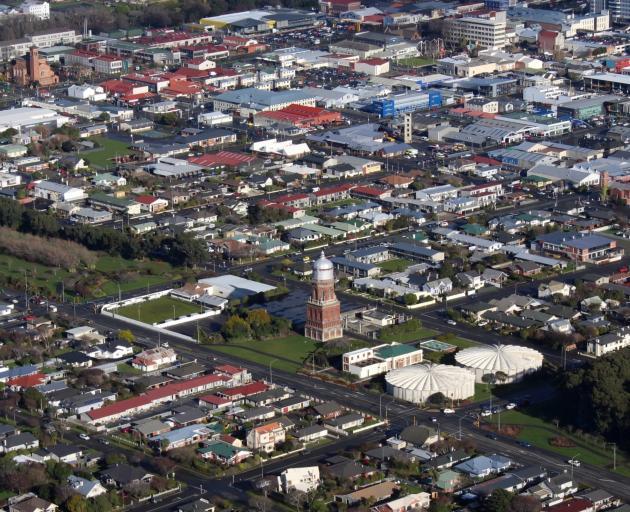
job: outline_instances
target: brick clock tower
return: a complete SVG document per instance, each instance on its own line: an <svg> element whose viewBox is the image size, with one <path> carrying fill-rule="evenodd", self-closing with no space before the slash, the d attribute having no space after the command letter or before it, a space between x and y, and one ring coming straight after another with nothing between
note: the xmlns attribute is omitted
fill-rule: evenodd
<svg viewBox="0 0 630 512"><path fill-rule="evenodd" d="M340 304L335 294L334 287L334 274L332 262L326 258L322 250L321 256L315 262L313 268L313 286L311 295L307 302L305 336L314 340L324 342L342 337L343 333L341 321Z"/></svg>

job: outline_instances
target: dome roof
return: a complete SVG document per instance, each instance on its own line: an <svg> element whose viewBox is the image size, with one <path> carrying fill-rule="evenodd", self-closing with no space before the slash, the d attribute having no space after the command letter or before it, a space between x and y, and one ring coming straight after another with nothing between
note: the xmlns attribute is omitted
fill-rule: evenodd
<svg viewBox="0 0 630 512"><path fill-rule="evenodd" d="M319 258L315 261L313 267L314 271L320 271L333 270L333 264L330 260L325 257L324 251L322 251Z"/></svg>
<svg viewBox="0 0 630 512"><path fill-rule="evenodd" d="M533 349L521 346L511 345L487 345L467 348L457 353L455 356L457 363L467 367L481 370L491 373L502 372L509 375L525 370L529 370L541 367L543 360L543 355L539 352Z"/></svg>
<svg viewBox="0 0 630 512"><path fill-rule="evenodd" d="M439 364L422 364L409 366L391 371L387 374L385 378L388 384L392 386L423 392L429 395L440 392L445 394L451 389L462 386L468 381L474 381L474 375L470 370L456 366Z"/></svg>

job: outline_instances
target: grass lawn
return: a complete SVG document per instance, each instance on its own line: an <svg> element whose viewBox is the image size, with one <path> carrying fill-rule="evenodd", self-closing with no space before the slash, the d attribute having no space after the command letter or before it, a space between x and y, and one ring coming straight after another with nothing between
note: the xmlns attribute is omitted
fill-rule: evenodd
<svg viewBox="0 0 630 512"><path fill-rule="evenodd" d="M218 345L211 347L215 350L247 360L267 365L272 364L272 368L278 369L293 373L298 371L303 366L303 362L315 351L319 348L319 343L299 335L295 334L286 337L262 341L252 340L242 340L223 345Z"/></svg>
<svg viewBox="0 0 630 512"><path fill-rule="evenodd" d="M92 137L91 140L97 143L99 147L96 150L84 153L83 156L87 159L91 166L103 168L114 165L113 158L120 156L131 154L131 151L128 147L128 143L112 139L105 137L100 136L96 137Z"/></svg>
<svg viewBox="0 0 630 512"><path fill-rule="evenodd" d="M122 363L117 365L117 372L122 375L124 376L128 376L141 375L142 371L138 369L131 366L131 365L124 363Z"/></svg>
<svg viewBox="0 0 630 512"><path fill-rule="evenodd" d="M463 349L471 347L478 346L479 344L473 341L463 338L458 337L450 338L451 337L440 340L446 343L457 346L458 348Z"/></svg>
<svg viewBox="0 0 630 512"><path fill-rule="evenodd" d="M494 396L493 389L487 385L483 383L475 383L475 393L472 399L473 402L489 402L491 396L495 397Z"/></svg>
<svg viewBox="0 0 630 512"><path fill-rule="evenodd" d="M605 450L601 447L593 445L562 430L558 431L553 423L548 422L543 419L531 415L529 409L505 411L501 413L501 425L519 425L522 429L517 438L529 442L533 445L559 454L569 459L579 453L578 460L593 465L612 468L612 449ZM561 436L569 439L575 443L574 447L567 448L550 445L549 440L556 436ZM623 474L630 474L630 462L617 451L617 471ZM496 424L498 420L497 414L487 420Z"/></svg>
<svg viewBox="0 0 630 512"><path fill-rule="evenodd" d="M116 313L123 316L146 323L157 323L182 316L201 312L200 306L166 296L157 299L127 306L118 309Z"/></svg>
<svg viewBox="0 0 630 512"><path fill-rule="evenodd" d="M385 342L394 342L405 343L432 337L436 334L436 332L427 328L422 327L411 331L401 331L384 329L380 331L379 339Z"/></svg>
<svg viewBox="0 0 630 512"><path fill-rule="evenodd" d="M51 295L58 293L61 287L61 282L71 275L66 270L29 262L6 254L0 254L0 275L5 279L10 277L23 283L26 271L29 287L29 295L33 294L34 290L40 289Z"/></svg>
<svg viewBox="0 0 630 512"><path fill-rule="evenodd" d="M408 57L410 58L401 59L397 61L397 65L404 67L418 67L430 65L434 64L435 62L432 58L418 57Z"/></svg>
<svg viewBox="0 0 630 512"><path fill-rule="evenodd" d="M409 260L405 259L393 259L386 261L382 262L377 265L379 267L385 272L401 272L407 269L413 262Z"/></svg>

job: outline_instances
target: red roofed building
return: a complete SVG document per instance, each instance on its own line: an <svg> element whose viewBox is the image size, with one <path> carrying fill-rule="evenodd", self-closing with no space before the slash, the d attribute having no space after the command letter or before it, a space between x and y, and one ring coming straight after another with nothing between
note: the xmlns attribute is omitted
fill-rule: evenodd
<svg viewBox="0 0 630 512"><path fill-rule="evenodd" d="M203 88L200 84L187 81L188 80L173 80L169 86L161 90L161 94L164 98L173 99L180 97L190 98L201 97L203 94Z"/></svg>
<svg viewBox="0 0 630 512"><path fill-rule="evenodd" d="M140 84L146 85L149 91L159 93L161 90L169 85L169 79L160 74L153 75L149 74L132 73L122 77L123 80Z"/></svg>
<svg viewBox="0 0 630 512"><path fill-rule="evenodd" d="M111 55L101 54L96 52L81 50L76 50L65 57L65 63L68 65L77 65L89 68L98 73L107 74L113 74L120 73L123 68L123 60L119 57Z"/></svg>
<svg viewBox="0 0 630 512"><path fill-rule="evenodd" d="M267 45L263 43L259 43L257 40L239 36L235 36L225 36L223 39L223 44L232 52L238 54L249 54L267 50Z"/></svg>
<svg viewBox="0 0 630 512"><path fill-rule="evenodd" d="M112 422L124 416L137 414L150 409L162 403L229 384L229 377L213 374L170 383L165 386L148 391L144 394L124 400L119 401L88 412L83 416L84 420L92 424L102 424Z"/></svg>
<svg viewBox="0 0 630 512"><path fill-rule="evenodd" d="M297 194L283 195L276 197L272 202L279 205L286 206L299 207L297 208L305 207L309 207L311 204L311 199L309 195L301 193Z"/></svg>
<svg viewBox="0 0 630 512"><path fill-rule="evenodd" d="M473 161L478 164L484 164L494 166L502 166L501 162L492 158L479 155L474 155L472 158Z"/></svg>
<svg viewBox="0 0 630 512"><path fill-rule="evenodd" d="M320 11L329 14L337 15L349 11L355 11L361 9L361 2L357 0L319 0Z"/></svg>
<svg viewBox="0 0 630 512"><path fill-rule="evenodd" d="M546 509L550 512L592 512L595 510L594 505L592 502L584 498L574 498L555 505L550 506Z"/></svg>
<svg viewBox="0 0 630 512"><path fill-rule="evenodd" d="M186 62L186 67L193 69L206 71L212 69L216 67L216 63L203 57L196 57L198 58L193 58Z"/></svg>
<svg viewBox="0 0 630 512"><path fill-rule="evenodd" d="M15 391L19 391L25 389L31 388L45 383L47 379L46 375L42 373L36 373L29 375L23 376L8 380L6 384L11 390Z"/></svg>
<svg viewBox="0 0 630 512"><path fill-rule="evenodd" d="M389 60L385 59L377 58L368 59L362 60L354 64L354 71L360 73L364 73L371 76L378 76L390 72L390 64Z"/></svg>
<svg viewBox="0 0 630 512"><path fill-rule="evenodd" d="M357 186L350 191L350 196L371 199L381 199L392 196L392 190L368 186Z"/></svg>
<svg viewBox="0 0 630 512"><path fill-rule="evenodd" d="M215 367L215 373L224 375L229 376L232 381L233 381L234 385L238 385L248 383L251 381L251 375L246 368L238 367L232 365L226 364Z"/></svg>
<svg viewBox="0 0 630 512"><path fill-rule="evenodd" d="M320 125L326 125L334 123L340 123L342 118L340 113L327 110L323 108L293 104L276 111L269 111L261 112L255 115L254 122L255 126L261 126L282 125L300 128L308 128Z"/></svg>
<svg viewBox="0 0 630 512"><path fill-rule="evenodd" d="M230 399L235 402L242 400L242 399L267 390L269 386L263 382L259 381L223 390L218 392L217 395L221 397Z"/></svg>
<svg viewBox="0 0 630 512"><path fill-rule="evenodd" d="M135 201L141 204L141 210L151 213L156 213L164 210L168 208L169 204L166 199L160 198L150 195L141 195L135 197Z"/></svg>
<svg viewBox="0 0 630 512"><path fill-rule="evenodd" d="M113 79L101 83L100 86L108 93L115 96L137 95L149 92L149 85L139 84L128 81Z"/></svg>
<svg viewBox="0 0 630 512"><path fill-rule="evenodd" d="M198 401L200 406L205 406L211 409L218 409L231 407L233 405L233 401L227 398L221 397L215 394L211 395L206 395L199 398Z"/></svg>
<svg viewBox="0 0 630 512"><path fill-rule="evenodd" d="M198 157L189 158L188 161L193 164L209 168L220 167L224 166L234 168L239 168L251 166L257 159L253 156L242 153L227 151L221 151L217 153L204 154Z"/></svg>
<svg viewBox="0 0 630 512"><path fill-rule="evenodd" d="M355 186L351 184L344 184L342 185L322 188L319 190L313 193L315 200L316 204L320 204L342 200L349 198L349 191Z"/></svg>

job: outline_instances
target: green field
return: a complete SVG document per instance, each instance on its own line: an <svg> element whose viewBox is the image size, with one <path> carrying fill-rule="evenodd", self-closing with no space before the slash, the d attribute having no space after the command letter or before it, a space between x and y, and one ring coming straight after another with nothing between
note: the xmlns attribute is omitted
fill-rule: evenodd
<svg viewBox="0 0 630 512"><path fill-rule="evenodd" d="M114 165L114 161L112 159L118 156L128 155L133 152L128 147L128 143L112 139L105 137L100 136L96 137L92 137L91 140L97 143L99 147L93 151L89 151L82 154L87 159L91 166L102 168L106 168Z"/></svg>
<svg viewBox="0 0 630 512"><path fill-rule="evenodd" d="M381 330L378 338L384 342L394 342L405 343L428 338L435 336L436 332L427 328L422 327L411 331L393 331L386 329Z"/></svg>
<svg viewBox="0 0 630 512"><path fill-rule="evenodd" d="M532 415L530 409L505 411L501 413L501 425L516 425L522 428L516 439L526 441L537 447L557 453L568 459L572 458L579 454L577 458L582 462L612 469L612 450L609 446L607 450L600 446L596 446L562 430L557 430L554 424ZM630 463L618 450L617 455L617 472L624 474L630 474ZM553 446L549 441L556 436L567 438L574 442L575 446L569 448ZM498 421L498 416L494 415L489 421L495 425Z"/></svg>
<svg viewBox="0 0 630 512"><path fill-rule="evenodd" d="M123 316L149 324L158 323L185 315L201 312L201 306L179 300L166 296L160 298L119 308L115 313Z"/></svg>
<svg viewBox="0 0 630 512"><path fill-rule="evenodd" d="M410 57L405 59L401 59L397 61L397 65L403 67L420 67L434 64L435 62L432 58L418 57Z"/></svg>
<svg viewBox="0 0 630 512"><path fill-rule="evenodd" d="M377 264L377 266L381 268L384 272L401 272L407 269L413 262L409 260L403 259L390 259L392 260L385 261Z"/></svg>
<svg viewBox="0 0 630 512"><path fill-rule="evenodd" d="M85 298L92 298L110 296L117 296L120 284L120 291L124 292L136 290L144 290L153 286L164 284L182 277L179 272L166 262L127 260L120 257L105 255L99 257L93 269L88 269L72 274L64 269L51 267L37 263L33 263L5 254L0 254L0 277L5 284L15 289L24 289L25 275L28 282L29 295L40 293L50 296L61 296L62 282L65 282L65 293L67 297L74 295L73 282L77 279L81 278L87 283L91 293Z"/></svg>
<svg viewBox="0 0 630 512"><path fill-rule="evenodd" d="M319 343L296 334L285 337L263 341L247 340L232 342L227 345L214 345L213 349L236 357L266 365L272 364L272 368L294 373L299 370L310 355L319 348Z"/></svg>

